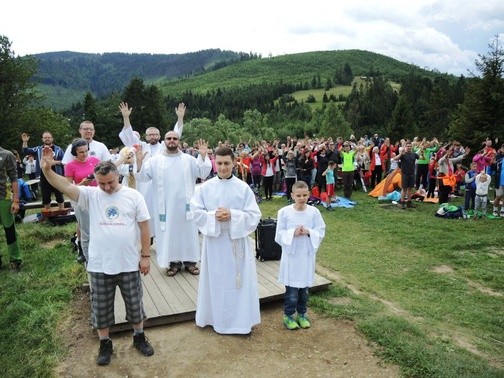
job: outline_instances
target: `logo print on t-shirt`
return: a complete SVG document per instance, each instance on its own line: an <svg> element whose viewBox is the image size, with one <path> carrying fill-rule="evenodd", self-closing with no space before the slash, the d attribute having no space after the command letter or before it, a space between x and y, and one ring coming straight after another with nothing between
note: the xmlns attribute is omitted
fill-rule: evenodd
<svg viewBox="0 0 504 378"><path fill-rule="evenodd" d="M105 214L106 218L110 220L114 220L118 218L119 216L119 211L117 207L115 206L108 206L105 210Z"/></svg>

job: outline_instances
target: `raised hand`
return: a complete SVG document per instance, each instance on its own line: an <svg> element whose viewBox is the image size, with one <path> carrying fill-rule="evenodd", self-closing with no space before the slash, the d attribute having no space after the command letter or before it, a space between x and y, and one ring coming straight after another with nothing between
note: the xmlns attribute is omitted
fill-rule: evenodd
<svg viewBox="0 0 504 378"><path fill-rule="evenodd" d="M202 139L199 139L198 143L197 143L199 154L203 156L201 157L204 159L207 153L208 149L208 145L206 141Z"/></svg>
<svg viewBox="0 0 504 378"><path fill-rule="evenodd" d="M46 145L43 149L42 159L41 164L42 169L46 169L50 170L52 166L53 164L54 166L54 153L51 147L47 146Z"/></svg>
<svg viewBox="0 0 504 378"><path fill-rule="evenodd" d="M178 107L175 108L175 112L177 116L177 117L182 118L185 116L186 107L184 103L179 103Z"/></svg>
<svg viewBox="0 0 504 378"><path fill-rule="evenodd" d="M131 114L133 108L129 108L128 105L128 103L122 102L121 102L119 106L119 109L123 117L129 117Z"/></svg>

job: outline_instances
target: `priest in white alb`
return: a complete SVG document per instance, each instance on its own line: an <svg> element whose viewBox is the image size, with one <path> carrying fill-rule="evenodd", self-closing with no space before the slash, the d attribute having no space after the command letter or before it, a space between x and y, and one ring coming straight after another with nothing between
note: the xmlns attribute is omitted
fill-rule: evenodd
<svg viewBox="0 0 504 378"><path fill-rule="evenodd" d="M132 147L138 145L142 145L143 159L144 164L150 158L166 150L166 146L160 139L160 132L158 128L154 127L150 127L145 130L146 142L142 141L138 132L134 131L130 122L130 118L133 108L128 106L128 103L120 102L119 109L123 117L123 128L119 134L119 138L126 147ZM156 205L153 200L151 180L143 182L138 182L136 188L145 198L151 218L149 225L151 234L151 245L152 239L155 235L155 231L154 218ZM177 117L177 122L174 127L174 131L178 134L181 139L184 123L184 118L186 107L184 103L180 103L175 110Z"/></svg>
<svg viewBox="0 0 504 378"><path fill-rule="evenodd" d="M195 191L196 180L206 178L210 173L212 165L207 155L207 144L201 139L198 144L199 152L197 157L179 151L179 134L175 131L170 131L165 134L164 140L165 150L149 159L144 163L141 156L137 156L137 166L140 171L137 176L138 181L152 181L151 195L155 205L152 215L155 231L157 263L160 268L167 268L166 274L171 277L176 275L184 266L186 271L193 275L200 274L197 264L200 258L200 248L197 228L194 222L189 203Z"/></svg>
<svg viewBox="0 0 504 378"><path fill-rule="evenodd" d="M219 334L249 334L253 326L260 323L260 313L255 254L252 249L249 236L256 228L262 215L256 201L254 193L246 183L232 175L232 170L235 163L235 157L232 150L226 147L219 147L214 152L218 176L203 183L197 190L190 203L195 222L204 237L201 260L201 274L199 280L196 314L196 324L201 327L209 325Z"/></svg>

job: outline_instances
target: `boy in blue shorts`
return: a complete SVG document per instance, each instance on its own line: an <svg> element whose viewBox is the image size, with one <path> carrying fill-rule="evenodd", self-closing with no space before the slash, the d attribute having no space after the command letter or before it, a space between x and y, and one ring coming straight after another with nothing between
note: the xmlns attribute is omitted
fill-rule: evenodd
<svg viewBox="0 0 504 378"><path fill-rule="evenodd" d="M315 274L315 259L318 248L325 235L325 224L320 212L316 207L307 205L310 194L308 186L304 181L298 181L293 185L291 197L295 203L284 207L278 211L275 240L282 248L282 255L280 263L278 282L285 285L286 289L285 296L283 323L287 329L310 328L310 322L307 316L308 288L313 285ZM297 318L293 317L297 311Z"/></svg>

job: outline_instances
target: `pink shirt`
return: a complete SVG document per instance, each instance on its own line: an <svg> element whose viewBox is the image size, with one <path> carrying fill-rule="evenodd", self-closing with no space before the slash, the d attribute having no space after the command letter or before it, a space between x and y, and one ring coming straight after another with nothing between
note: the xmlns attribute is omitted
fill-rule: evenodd
<svg viewBox="0 0 504 378"><path fill-rule="evenodd" d="M100 160L94 157L90 156L83 162L76 160L75 159L65 165L65 176L72 178L74 183L78 184L85 178L90 174L94 173L94 169L97 164L100 163ZM97 186L96 180L92 180L89 186Z"/></svg>

